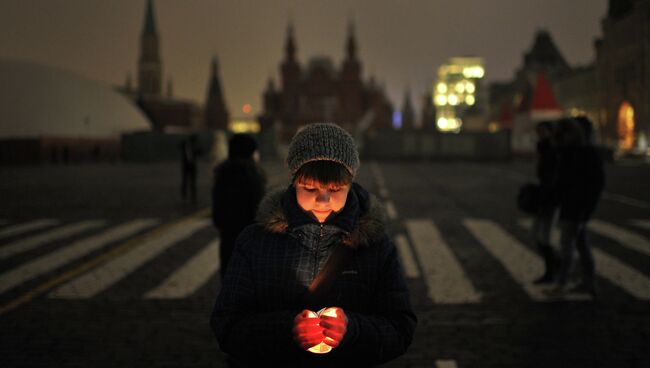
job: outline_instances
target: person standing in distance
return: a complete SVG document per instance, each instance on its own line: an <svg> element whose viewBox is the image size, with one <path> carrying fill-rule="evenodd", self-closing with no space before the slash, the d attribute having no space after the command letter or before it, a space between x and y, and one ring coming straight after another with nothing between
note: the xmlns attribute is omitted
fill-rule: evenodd
<svg viewBox="0 0 650 368"><path fill-rule="evenodd" d="M214 226L220 231L220 273L223 280L238 234L247 226L253 223L258 206L265 192L266 182L266 174L257 162L258 158L257 144L254 138L247 134L235 134L229 139L228 150L228 158L214 168L214 181L212 191L212 218Z"/></svg>

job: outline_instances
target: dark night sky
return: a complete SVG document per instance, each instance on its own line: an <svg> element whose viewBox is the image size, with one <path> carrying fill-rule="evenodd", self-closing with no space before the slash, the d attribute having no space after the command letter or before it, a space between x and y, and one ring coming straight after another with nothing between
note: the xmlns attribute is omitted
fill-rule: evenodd
<svg viewBox="0 0 650 368"><path fill-rule="evenodd" d="M366 77L372 74L385 85L391 100L400 108L405 90L409 86L418 107L420 96L434 79L436 68L449 57L474 54L486 59L486 77L489 81L510 79L522 60L522 53L530 47L535 31L540 28L548 29L569 63L580 66L594 60L593 42L601 33L600 22L606 11L607 0L347 0L318 1L314 0L155 0L157 24L161 39L164 76L173 78L175 96L203 102L206 89L211 57L216 53L220 60L222 84L232 115L241 115L241 105L252 103L255 113L260 107L261 93L270 75L278 82L278 65L282 58L286 28L289 18L294 20L299 60L304 63L313 55L328 55L338 66L343 58L347 25L354 18L360 56ZM136 67L145 0L0 0L0 57L31 60L67 69L92 79L112 84L123 84L128 71L136 80Z"/></svg>

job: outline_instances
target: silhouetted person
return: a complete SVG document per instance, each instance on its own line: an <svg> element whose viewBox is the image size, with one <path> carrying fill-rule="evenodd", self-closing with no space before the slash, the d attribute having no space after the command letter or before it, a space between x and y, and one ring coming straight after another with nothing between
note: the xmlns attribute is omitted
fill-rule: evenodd
<svg viewBox="0 0 650 368"><path fill-rule="evenodd" d="M194 134L181 143L181 162L182 178L181 193L184 200L189 197L192 202L196 204L196 184L197 168L196 161L201 152L198 146L197 138Z"/></svg>
<svg viewBox="0 0 650 368"><path fill-rule="evenodd" d="M257 144L254 138L245 134L235 134L230 138L228 148L228 158L216 167L214 171L214 182L212 196L212 213L213 223L220 233L220 272L223 279L234 247L235 241L240 232L247 226L253 223L258 206L265 192L266 180L264 171L257 163Z"/></svg>
<svg viewBox="0 0 650 368"><path fill-rule="evenodd" d="M605 180L603 162L598 152L591 142L592 127L590 121L583 119L563 119L559 121L557 129L558 143L560 144L558 174L556 185L560 207L561 249L561 264L557 279L556 292L564 290L573 267L573 255L576 247L579 253L582 267L582 279L576 291L584 291L596 296L595 273L595 265L587 235L587 224L595 209L604 186Z"/></svg>
<svg viewBox="0 0 650 368"><path fill-rule="evenodd" d="M536 132L538 137L537 148L537 162L536 171L540 189L539 207L535 216L533 224L533 238L544 260L545 268L544 274L534 281L535 284L544 284L553 283L555 280L558 263L557 255L550 243L550 235L553 224L554 215L557 208L557 202L553 187L555 181L558 163L557 150L553 141L553 124L548 121L542 121L536 125Z"/></svg>

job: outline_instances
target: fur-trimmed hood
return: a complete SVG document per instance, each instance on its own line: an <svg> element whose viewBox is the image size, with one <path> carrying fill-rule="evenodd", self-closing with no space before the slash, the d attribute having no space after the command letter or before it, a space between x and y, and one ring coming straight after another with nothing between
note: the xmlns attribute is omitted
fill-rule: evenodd
<svg viewBox="0 0 650 368"><path fill-rule="evenodd" d="M358 203L357 210L345 212L345 208L338 214L355 218L345 218L355 224L344 239L344 244L353 248L365 247L370 246L374 243L381 240L385 232L385 211L383 206L375 196L369 193L357 183L353 183L346 206L352 205L351 196ZM288 207L295 203L295 192L292 186L285 186L272 189L262 200L257 213L256 220L268 232L278 234L287 233L290 229L291 220ZM329 218L325 224L331 223Z"/></svg>

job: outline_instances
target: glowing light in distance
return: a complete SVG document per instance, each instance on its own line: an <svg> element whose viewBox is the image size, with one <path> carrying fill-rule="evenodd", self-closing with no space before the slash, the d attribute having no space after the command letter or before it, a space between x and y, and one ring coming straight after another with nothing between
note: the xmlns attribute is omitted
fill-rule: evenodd
<svg viewBox="0 0 650 368"><path fill-rule="evenodd" d="M467 93L471 94L475 92L475 85L471 82L467 82L465 86L465 89Z"/></svg>
<svg viewBox="0 0 650 368"><path fill-rule="evenodd" d="M447 98L449 104L453 106L458 105L459 101L458 96L454 95L455 94L450 94Z"/></svg>
<svg viewBox="0 0 650 368"><path fill-rule="evenodd" d="M436 96L436 105L441 106L443 106L447 104L447 98L445 95L441 94Z"/></svg>
<svg viewBox="0 0 650 368"><path fill-rule="evenodd" d="M455 85L455 89L457 93L462 94L464 93L465 89L465 87L463 83L459 83Z"/></svg>
<svg viewBox="0 0 650 368"><path fill-rule="evenodd" d="M234 120L229 123L229 130L234 133L260 133L261 128L258 122L254 120Z"/></svg>
<svg viewBox="0 0 650 368"><path fill-rule="evenodd" d="M393 113L392 120L393 128L398 129L400 129L402 126L402 115L400 111L394 111Z"/></svg>
<svg viewBox="0 0 650 368"><path fill-rule="evenodd" d="M247 103L242 106L242 112L246 114L250 114L252 110L252 105L248 103Z"/></svg>
<svg viewBox="0 0 650 368"><path fill-rule="evenodd" d="M475 97L472 95L467 95L465 98L465 103L468 105L474 105L475 103Z"/></svg>
<svg viewBox="0 0 650 368"><path fill-rule="evenodd" d="M448 129L448 119L442 117L437 120L437 125L440 130L445 131Z"/></svg>
<svg viewBox="0 0 650 368"><path fill-rule="evenodd" d="M443 94L447 92L447 85L443 83L438 83L437 87L437 92Z"/></svg>
<svg viewBox="0 0 650 368"><path fill-rule="evenodd" d="M465 78L482 78L484 75L484 69L480 66L470 66L463 68L463 74Z"/></svg>
<svg viewBox="0 0 650 368"><path fill-rule="evenodd" d="M437 126L440 131L449 132L456 132L460 131L460 128L462 124L461 120L457 118L450 118L440 117L437 121Z"/></svg>

